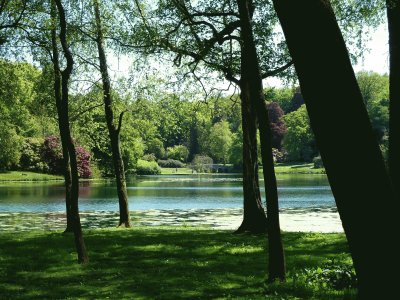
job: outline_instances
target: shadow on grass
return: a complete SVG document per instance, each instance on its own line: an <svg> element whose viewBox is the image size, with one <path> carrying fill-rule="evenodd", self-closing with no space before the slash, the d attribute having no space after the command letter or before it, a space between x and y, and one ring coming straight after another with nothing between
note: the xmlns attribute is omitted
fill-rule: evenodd
<svg viewBox="0 0 400 300"><path fill-rule="evenodd" d="M92 230L84 233L91 263L85 266L77 265L72 236L58 233L8 233L0 235L0 299L64 299L68 298L111 299L146 299L243 298L265 298L268 288L264 287L267 271L266 240L264 236L233 235L228 231L220 231L190 228L152 228L126 230ZM302 268L318 266L327 258L341 256L348 258L346 243L343 234L319 234L285 233L284 238L289 273ZM283 287L282 292L297 293L287 287Z"/></svg>

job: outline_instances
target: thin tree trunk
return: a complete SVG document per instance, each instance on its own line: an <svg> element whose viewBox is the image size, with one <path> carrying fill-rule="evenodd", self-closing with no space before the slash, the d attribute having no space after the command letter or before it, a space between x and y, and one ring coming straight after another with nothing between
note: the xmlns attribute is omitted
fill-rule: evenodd
<svg viewBox="0 0 400 300"><path fill-rule="evenodd" d="M111 145L113 162L119 201L119 208L120 214L119 227L131 227L130 217L128 203L128 199L123 159L122 158L120 143L120 133L122 122L123 113L120 115L118 127L114 126L114 115L112 105L111 84L108 69L106 56L104 48L104 39L102 31L101 17L98 0L94 0L94 8L95 14L97 35L96 40L98 50L100 67L102 78L103 96L106 119Z"/></svg>
<svg viewBox="0 0 400 300"><path fill-rule="evenodd" d="M73 58L68 46L66 33L67 27L64 8L60 0L54 0L58 10L60 29L59 37L66 61L66 68L61 73L61 118L59 121L61 124L62 132L67 143L67 147L70 160L71 174L71 203L70 208L72 219L72 223L75 240L75 244L78 255L78 262L83 264L88 262L88 258L81 227L78 204L79 192L79 178L76 153L74 143L71 136L69 118L69 109L68 105L69 99L69 90L68 86L69 80L73 67Z"/></svg>
<svg viewBox="0 0 400 300"><path fill-rule="evenodd" d="M61 86L61 76L59 67L60 65L59 57L59 53L57 45L56 20L56 8L54 2L52 2L51 9L52 28L51 32L52 46L53 63L54 75L54 88L56 104L58 119L58 124L62 149L63 157L63 171L65 187L66 218L67 222L66 228L64 232L73 232L71 209L71 187L72 181L71 174L70 161L67 146L66 134L63 130L62 121L62 109Z"/></svg>
<svg viewBox="0 0 400 300"><path fill-rule="evenodd" d="M241 35L242 39L241 76L242 81L246 85L249 92L249 97L253 103L251 107L257 112L257 116L259 127L264 180L267 208L267 217L268 225L267 229L268 235L269 269L269 281L273 281L277 280L285 281L285 258L281 235L279 219L279 210L277 184L274 168L272 149L272 137L268 115L268 111L265 105L262 81L257 53L254 41L253 32L251 25L252 5L252 0L237 0L241 22Z"/></svg>
<svg viewBox="0 0 400 300"><path fill-rule="evenodd" d="M399 200L400 194L400 0L387 0L387 13L389 37L390 69L390 73L389 78L390 82L389 127L389 157L388 161L389 171L393 186L396 190L396 195Z"/></svg>
<svg viewBox="0 0 400 300"><path fill-rule="evenodd" d="M392 187L356 80L345 44L329 1L325 0L274 0L274 5L282 26L292 56L315 136L348 241L358 279L359 299L391 299L397 292L397 278L389 271L399 269L398 247L393 240L398 234L398 204L395 199Z"/></svg>

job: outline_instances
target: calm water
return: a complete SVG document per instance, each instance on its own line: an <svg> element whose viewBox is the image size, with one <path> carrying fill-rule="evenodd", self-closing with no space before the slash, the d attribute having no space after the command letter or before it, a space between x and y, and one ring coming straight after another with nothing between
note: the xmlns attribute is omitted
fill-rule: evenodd
<svg viewBox="0 0 400 300"><path fill-rule="evenodd" d="M242 195L241 178L236 175L194 175L182 176L174 175L164 176L147 176L132 178L128 180L128 190L130 210L136 211L153 210L227 209L242 209ZM64 188L62 183L0 183L0 213L37 212L61 212L65 211L64 196ZM334 201L326 176L322 175L282 175L278 177L280 204L281 209L298 209L331 208L335 206ZM82 182L80 189L80 210L84 212L95 211L118 212L118 204L115 186L112 181L100 181L98 182Z"/></svg>

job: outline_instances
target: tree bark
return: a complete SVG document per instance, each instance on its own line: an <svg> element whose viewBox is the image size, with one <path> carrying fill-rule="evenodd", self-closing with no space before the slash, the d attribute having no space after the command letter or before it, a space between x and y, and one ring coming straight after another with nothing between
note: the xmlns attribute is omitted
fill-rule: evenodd
<svg viewBox="0 0 400 300"><path fill-rule="evenodd" d="M397 234L398 225L397 206L389 177L378 145L361 95L345 44L329 1L325 0L274 0L274 5L282 26L290 52L292 56L315 136L348 241L358 279L359 299L389 299L398 292L394 276L390 275L390 270L395 270L399 267L398 246L392 240Z"/></svg>
<svg viewBox="0 0 400 300"><path fill-rule="evenodd" d="M387 0L387 17L388 21L389 43L390 65L390 73L389 77L390 85L389 124L389 157L388 161L389 171L393 186L396 190L396 194L398 201L400 198L400 122L400 0Z"/></svg>
<svg viewBox="0 0 400 300"><path fill-rule="evenodd" d="M243 220L240 226L235 233L241 233L245 232L254 233L264 233L267 229L267 220L264 209L262 205L259 184L258 167L257 144L257 119L255 111L252 107L248 86L242 79L240 84L241 92L240 96L241 100L242 120L243 144L243 196L244 194Z"/></svg>
<svg viewBox="0 0 400 300"><path fill-rule="evenodd" d="M94 7L96 23L96 34L97 32L96 40L99 57L100 70L102 78L103 97L107 126L111 143L112 155L118 195L119 201L119 208L120 214L119 227L131 227L130 217L128 203L128 199L123 159L122 158L120 143L120 133L122 122L123 113L120 115L118 127L114 125L114 114L112 104L113 101L111 93L111 83L108 71L108 68L106 56L104 48L104 39L102 29L100 10L98 1L94 0Z"/></svg>
<svg viewBox="0 0 400 300"><path fill-rule="evenodd" d="M67 26L64 8L60 0L54 0L58 10L60 30L59 37L63 51L64 56L66 60L66 68L61 73L61 118L59 121L62 128L62 132L66 141L70 161L71 175L71 202L70 208L72 219L72 223L75 240L75 245L77 250L79 263L83 264L88 262L88 258L81 227L78 204L79 192L79 176L78 172L76 152L73 140L71 136L69 118L69 89L68 85L70 76L73 68L73 59L67 41Z"/></svg>
<svg viewBox="0 0 400 300"><path fill-rule="evenodd" d="M72 183L71 172L69 154L68 154L66 134L62 125L63 121L62 105L61 90L61 76L59 66L60 66L58 46L57 45L56 20L56 8L54 2L52 2L51 9L52 28L51 31L52 47L54 78L54 90L55 94L56 106L58 118L58 124L62 149L63 157L63 170L65 189L66 216L67 224L66 228L64 232L73 232L71 209L71 185Z"/></svg>
<svg viewBox="0 0 400 300"><path fill-rule="evenodd" d="M257 116L259 127L264 180L267 208L267 218L268 224L267 229L268 235L269 269L269 281L281 280L285 281L285 258L280 229L277 184L274 168L274 164L272 150L272 137L267 107L264 98L262 79L258 59L256 47L254 42L253 31L251 26L252 4L252 0L237 0L241 23L241 37L242 41L241 50L241 79L247 90L252 103L251 107L257 112Z"/></svg>

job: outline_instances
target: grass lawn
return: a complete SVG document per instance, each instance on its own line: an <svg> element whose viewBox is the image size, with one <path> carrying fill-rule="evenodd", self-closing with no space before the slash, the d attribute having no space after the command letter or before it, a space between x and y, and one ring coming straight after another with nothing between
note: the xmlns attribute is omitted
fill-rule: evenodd
<svg viewBox="0 0 400 300"><path fill-rule="evenodd" d="M323 168L314 168L314 164L312 163L277 163L275 167L275 172L278 174L325 174L325 169ZM260 169L262 173L262 168L260 168Z"/></svg>
<svg viewBox="0 0 400 300"><path fill-rule="evenodd" d="M141 227L132 229L106 229L86 231L85 237L90 259L88 266L77 265L72 236L54 232L0 233L0 299L228 299L274 299L355 299L355 290L337 291L320 286L312 285L295 275L305 268L316 268L328 259L350 262L344 234L326 234L284 233L288 274L288 283L267 285L266 280L267 260L265 236L234 235L230 232L188 227Z"/></svg>
<svg viewBox="0 0 400 300"><path fill-rule="evenodd" d="M6 171L4 172L0 172L0 181L42 181L59 180L63 180L63 177L61 176L46 174L32 172L24 171Z"/></svg>
<svg viewBox="0 0 400 300"><path fill-rule="evenodd" d="M184 175L193 174L192 171L192 169L188 168L161 168L161 174L164 175Z"/></svg>

